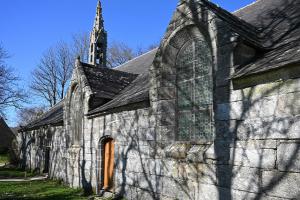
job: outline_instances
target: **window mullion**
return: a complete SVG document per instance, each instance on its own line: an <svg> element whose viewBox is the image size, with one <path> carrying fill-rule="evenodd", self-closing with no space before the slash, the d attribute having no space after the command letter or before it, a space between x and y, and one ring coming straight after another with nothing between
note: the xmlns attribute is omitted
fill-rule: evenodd
<svg viewBox="0 0 300 200"><path fill-rule="evenodd" d="M193 43L193 91L192 89L193 95L193 109L192 107L193 122L192 127L193 125L193 134L192 134L194 139L196 139L196 104L195 106L196 98L196 54L195 56L196 52L196 45L194 40Z"/></svg>

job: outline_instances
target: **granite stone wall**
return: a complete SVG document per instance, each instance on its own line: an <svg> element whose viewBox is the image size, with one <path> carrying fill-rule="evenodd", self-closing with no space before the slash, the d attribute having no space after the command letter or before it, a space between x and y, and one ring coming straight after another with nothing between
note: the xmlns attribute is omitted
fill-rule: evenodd
<svg viewBox="0 0 300 200"><path fill-rule="evenodd" d="M115 140L115 153L114 192L130 199L277 199L297 199L300 192L298 188L300 172L299 167L299 124L297 119L299 103L298 98L300 79L296 79L258 85L240 90L230 89L229 99L225 102L216 97L215 122L215 141L203 143L197 141L183 142L170 139L169 135L175 135L175 131L161 125L160 118L166 119L169 115L163 109L161 117L156 111L164 108L152 108L117 113L90 119L87 123L85 135L85 155L81 163L85 163L85 171L84 176L94 190L101 188L101 138L110 137ZM271 99L275 102L264 107ZM278 116L275 114L282 111L286 113ZM248 107L238 107L244 104ZM282 97L287 98L281 102ZM229 107L227 111L222 108Z"/></svg>
<svg viewBox="0 0 300 200"><path fill-rule="evenodd" d="M18 145L19 149L20 166L39 173L49 172L50 177L63 178L61 171L61 162L63 158L64 154L63 153L66 148L65 147L63 137L64 139L64 130L62 126L44 127L38 128L34 130L23 132L18 133L17 138Z"/></svg>
<svg viewBox="0 0 300 200"><path fill-rule="evenodd" d="M243 82L241 86L239 81L232 82L231 78L235 70L234 65L234 53L238 42L243 42L242 38L237 38L227 23L221 20L212 13L202 8L192 8L183 3L179 5L161 45L151 70L152 80L150 95L151 95L151 114L155 120L155 139L153 143L149 142L138 144L139 152L130 159L134 164L123 173L123 177L119 175L119 183L125 185L127 197L133 199L298 199L300 194L298 187L299 181L299 171L297 172L297 159L299 155L299 125L298 121L300 109L299 94L299 79L289 79L284 73L284 79L278 79L268 83L268 76L281 77L275 72L265 74L266 83L257 85L255 77L248 78L247 83ZM197 37L202 34L207 37L210 42L214 57L214 115L215 139L211 141L176 141L176 66L175 61L179 50L190 38ZM142 152L150 152L154 149L154 153L150 156ZM244 87L249 84L253 87ZM126 161L127 166L131 165Z"/></svg>
<svg viewBox="0 0 300 200"><path fill-rule="evenodd" d="M294 68L288 68L283 71L274 71L259 75L260 82L255 75L238 81L231 78L235 70L235 62L242 63L248 61L235 58L240 50L246 59L254 55L255 48L247 43L247 39L237 35L229 24L201 6L195 7L184 2L179 4L160 46L151 70L150 107L134 110L129 106L121 111L90 118L85 115L89 111L88 103L91 93L79 73L73 74L72 84L79 84L81 94L82 122L80 141L72 145L73 130L72 123L76 122L70 115L70 100L72 96L72 89L70 89L65 101L64 128L52 132L51 161L51 178L61 178L74 187L82 187L87 191L100 192L103 184L102 141L106 138L113 138L115 143L114 156L114 185L113 192L129 199L161 199L165 200L180 199L207 200L218 199L267 199L271 200L288 199L299 199L300 169L300 122L300 79L292 76ZM176 135L176 56L183 45L190 39L197 37L206 38L213 54L213 122L214 126L213 139L204 141L178 141ZM31 162L36 153L27 153L27 166L42 166L42 162ZM32 143L26 146L32 150L36 144Z"/></svg>

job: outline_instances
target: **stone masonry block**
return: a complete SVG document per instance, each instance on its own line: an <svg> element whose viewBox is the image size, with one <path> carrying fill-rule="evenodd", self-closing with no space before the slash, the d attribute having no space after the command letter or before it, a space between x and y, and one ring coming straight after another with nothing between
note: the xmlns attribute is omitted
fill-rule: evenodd
<svg viewBox="0 0 300 200"><path fill-rule="evenodd" d="M178 159L185 159L187 156L187 154L191 146L188 144L183 144L177 143L179 144L173 144L167 147L166 148L165 150L166 156L171 158Z"/></svg>
<svg viewBox="0 0 300 200"><path fill-rule="evenodd" d="M230 187L233 189L246 191L253 192L258 192L261 187L261 184L259 176L260 172L260 169L256 168L244 167L239 166L223 165L217 165L214 170L216 177L216 181L220 186L228 188Z"/></svg>
<svg viewBox="0 0 300 200"><path fill-rule="evenodd" d="M162 100L175 99L176 97L176 91L175 87L162 87L157 89L159 90L157 91L158 93L158 100Z"/></svg>
<svg viewBox="0 0 300 200"><path fill-rule="evenodd" d="M245 148L231 148L231 155L230 162L234 164L235 165L246 166L258 168L269 169L274 169L275 167L276 155L276 151L272 149L265 149Z"/></svg>
<svg viewBox="0 0 300 200"><path fill-rule="evenodd" d="M157 130L156 135L156 139L159 141L167 141L174 140L175 138L175 126L161 126L156 129Z"/></svg>
<svg viewBox="0 0 300 200"><path fill-rule="evenodd" d="M216 144L200 145L195 145L191 147L187 154L187 159L191 162L196 162L205 163L210 162L207 160L212 160L225 161L227 156L226 154L228 153L229 155L229 149L228 147L226 152L226 146L222 143L214 143ZM221 151L217 151L216 153L216 145L217 147L218 148L223 150Z"/></svg>
<svg viewBox="0 0 300 200"><path fill-rule="evenodd" d="M300 172L300 142L291 142L287 143L285 142L279 144L277 152L277 162L278 168L280 171L299 172Z"/></svg>
<svg viewBox="0 0 300 200"><path fill-rule="evenodd" d="M174 126L175 124L175 113L165 113L157 115L156 116L157 121L158 119L157 124L157 125L164 126Z"/></svg>
<svg viewBox="0 0 300 200"><path fill-rule="evenodd" d="M247 119L241 123L236 127L237 131L237 137L242 140L251 138L260 139L291 139L291 138L295 139L300 138L300 116L296 116L294 117L281 117L277 118L275 117L271 117L251 119Z"/></svg>
<svg viewBox="0 0 300 200"><path fill-rule="evenodd" d="M286 198L293 199L299 199L300 189L299 184L300 186L300 174L298 173L279 172L273 171L266 171L262 173L262 181L263 185L262 185L265 190L264 192L268 195L271 196Z"/></svg>
<svg viewBox="0 0 300 200"><path fill-rule="evenodd" d="M243 141L237 141L229 144L231 148L237 147L235 148L243 148L260 149L276 149L277 147L277 141L275 140L254 140L251 139Z"/></svg>
<svg viewBox="0 0 300 200"><path fill-rule="evenodd" d="M283 116L292 116L299 115L300 113L300 92L296 92L294 93L290 93L282 95L280 95L278 99L278 103L276 111L276 116L282 117Z"/></svg>
<svg viewBox="0 0 300 200"><path fill-rule="evenodd" d="M238 101L239 102L234 102L221 104L217 104L216 115L216 119L219 120L226 120L237 119L241 119L245 117L245 109L246 111L249 105L248 102Z"/></svg>
<svg viewBox="0 0 300 200"><path fill-rule="evenodd" d="M175 113L175 100L163 100L161 101L155 102L153 103L153 107L154 111L158 112L159 113Z"/></svg>

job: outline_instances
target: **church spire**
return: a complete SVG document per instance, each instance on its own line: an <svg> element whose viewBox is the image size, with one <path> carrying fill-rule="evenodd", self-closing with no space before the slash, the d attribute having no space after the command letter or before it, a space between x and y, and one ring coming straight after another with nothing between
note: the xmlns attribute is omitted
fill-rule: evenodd
<svg viewBox="0 0 300 200"><path fill-rule="evenodd" d="M96 11L96 15L94 23L94 28L98 28L98 29L104 26L103 22L104 20L103 21L102 11L102 7L101 2L102 1L98 0L97 10Z"/></svg>
<svg viewBox="0 0 300 200"><path fill-rule="evenodd" d="M104 28L104 22L102 14L102 8L100 0L98 2L98 3L96 11L96 16L94 21L94 25L93 29L91 33L90 40L89 62L89 64L96 65L94 66L106 67L106 60L107 40L107 34Z"/></svg>

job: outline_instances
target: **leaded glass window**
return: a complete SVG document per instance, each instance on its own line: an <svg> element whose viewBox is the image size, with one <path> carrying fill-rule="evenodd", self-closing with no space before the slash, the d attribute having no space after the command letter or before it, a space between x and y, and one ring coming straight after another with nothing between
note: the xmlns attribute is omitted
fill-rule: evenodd
<svg viewBox="0 0 300 200"><path fill-rule="evenodd" d="M185 44L178 54L176 65L177 69L177 76L176 80L177 90L177 122L178 140L202 140L207 141L212 140L213 136L212 119L213 91L212 70L212 58L211 51L206 41L200 40L191 40Z"/></svg>

